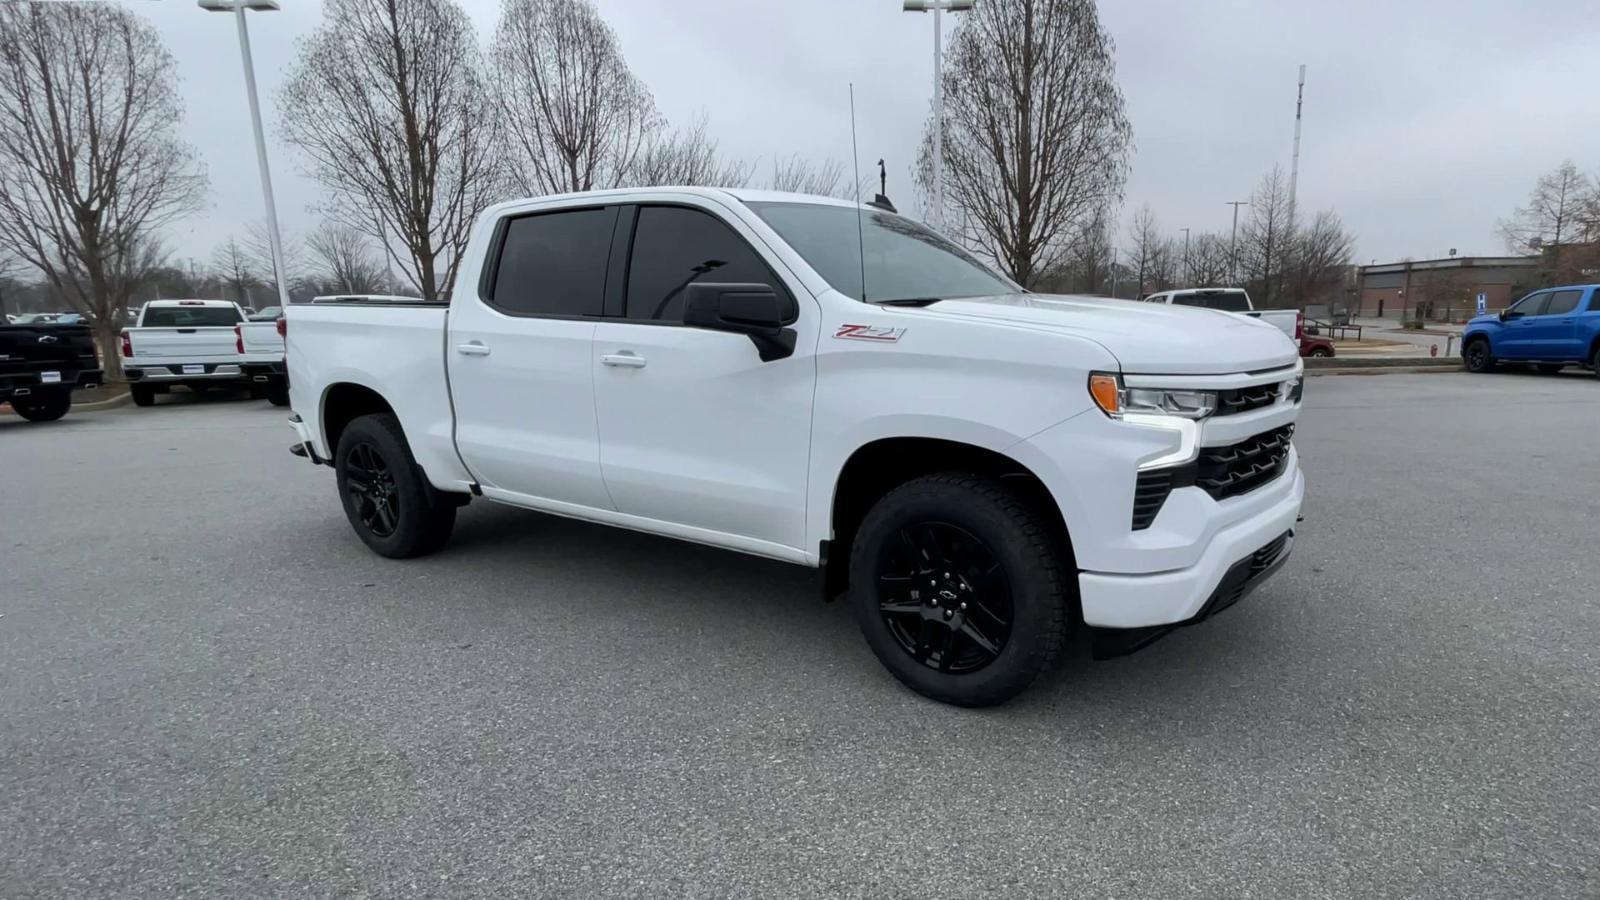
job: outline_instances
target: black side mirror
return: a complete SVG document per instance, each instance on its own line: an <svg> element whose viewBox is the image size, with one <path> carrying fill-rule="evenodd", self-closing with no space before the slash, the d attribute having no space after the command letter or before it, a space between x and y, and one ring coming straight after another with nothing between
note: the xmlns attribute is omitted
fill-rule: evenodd
<svg viewBox="0 0 1600 900"><path fill-rule="evenodd" d="M1524 313L1508 310L1501 310L1498 315L1501 322L1505 322L1514 319L1523 317Z"/></svg>
<svg viewBox="0 0 1600 900"><path fill-rule="evenodd" d="M792 356L796 338L794 330L788 327L798 318L798 305L792 297L776 292L770 285L754 283L691 283L686 287L683 320L686 325L748 335L755 344L763 362Z"/></svg>

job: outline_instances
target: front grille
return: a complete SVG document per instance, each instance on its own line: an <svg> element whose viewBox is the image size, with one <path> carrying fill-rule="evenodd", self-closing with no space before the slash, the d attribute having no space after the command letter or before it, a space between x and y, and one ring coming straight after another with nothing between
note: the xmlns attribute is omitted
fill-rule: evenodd
<svg viewBox="0 0 1600 900"><path fill-rule="evenodd" d="M1150 527L1174 486L1174 480L1177 470L1170 469L1143 471L1138 473L1133 505L1132 522L1132 530L1144 530Z"/></svg>
<svg viewBox="0 0 1600 900"><path fill-rule="evenodd" d="M1269 482L1282 473L1290 448L1294 425L1290 424L1251 437L1232 445L1202 448L1196 463L1195 483L1215 499L1220 500L1246 493Z"/></svg>
<svg viewBox="0 0 1600 900"><path fill-rule="evenodd" d="M1215 416L1222 416L1238 414L1270 406L1277 402L1280 396L1281 382L1220 391Z"/></svg>

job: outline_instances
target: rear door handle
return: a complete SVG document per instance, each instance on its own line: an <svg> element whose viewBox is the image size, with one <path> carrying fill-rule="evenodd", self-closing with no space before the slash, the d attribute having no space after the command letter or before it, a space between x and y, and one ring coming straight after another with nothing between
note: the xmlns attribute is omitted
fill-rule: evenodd
<svg viewBox="0 0 1600 900"><path fill-rule="evenodd" d="M457 345L458 354L472 356L485 356L489 355L491 351L489 347L481 342L474 341Z"/></svg>
<svg viewBox="0 0 1600 900"><path fill-rule="evenodd" d="M602 364L613 367L643 368L647 364L645 359L633 353L625 351L615 354L602 355L601 360Z"/></svg>

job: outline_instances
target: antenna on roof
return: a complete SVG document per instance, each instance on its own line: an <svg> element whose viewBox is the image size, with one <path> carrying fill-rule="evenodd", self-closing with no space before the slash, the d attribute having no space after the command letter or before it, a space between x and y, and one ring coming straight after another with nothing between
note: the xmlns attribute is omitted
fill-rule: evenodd
<svg viewBox="0 0 1600 900"><path fill-rule="evenodd" d="M855 203L857 215L858 237L858 248L861 276L861 302L867 302L867 292L864 251L864 227L862 222L861 195L859 172L859 164L854 107L853 82L849 84L851 130L852 136L852 159L855 187Z"/></svg>

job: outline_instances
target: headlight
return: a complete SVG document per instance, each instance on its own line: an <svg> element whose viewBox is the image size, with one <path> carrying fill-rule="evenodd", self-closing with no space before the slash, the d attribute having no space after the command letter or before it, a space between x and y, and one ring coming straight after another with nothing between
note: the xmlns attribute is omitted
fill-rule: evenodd
<svg viewBox="0 0 1600 900"><path fill-rule="evenodd" d="M1303 395L1304 375L1300 374L1284 383L1283 388L1283 395L1286 400L1291 403L1297 403L1301 402Z"/></svg>
<svg viewBox="0 0 1600 900"><path fill-rule="evenodd" d="M1119 419L1128 414L1159 415L1195 419L1202 419L1212 414L1217 407L1217 393L1210 391L1123 387L1118 375L1107 373L1093 373L1089 380L1089 392L1099 408L1108 416Z"/></svg>

